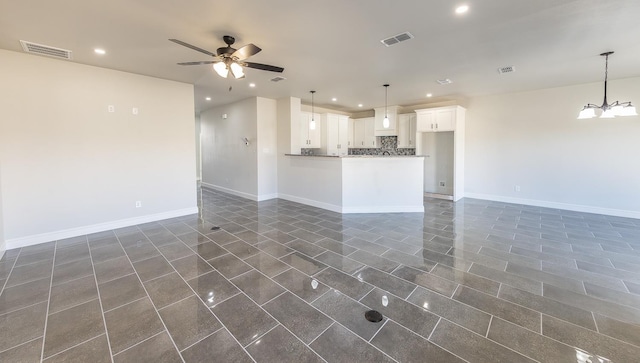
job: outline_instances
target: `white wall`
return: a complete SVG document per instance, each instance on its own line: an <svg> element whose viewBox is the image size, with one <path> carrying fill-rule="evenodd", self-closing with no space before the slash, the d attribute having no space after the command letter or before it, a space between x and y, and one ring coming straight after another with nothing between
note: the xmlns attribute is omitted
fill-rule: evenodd
<svg viewBox="0 0 640 363"><path fill-rule="evenodd" d="M601 103L603 96L603 83L595 83L575 86L474 98L469 101L466 123L466 196L626 216L640 218L640 170L637 159L640 154L640 117L622 117L614 119L600 119L576 120L577 114L585 103ZM609 82L609 100L631 101L640 107L640 77ZM513 190L516 185L521 187L520 193Z"/></svg>
<svg viewBox="0 0 640 363"><path fill-rule="evenodd" d="M202 185L234 193L255 200L258 194L257 147L257 103L256 98L249 98L244 100L210 109L201 113L202 151ZM246 137L250 142L247 147L242 139ZM225 113L227 118L223 119Z"/></svg>
<svg viewBox="0 0 640 363"><path fill-rule="evenodd" d="M201 133L200 118L200 114L195 114L195 138L196 172L196 176L197 180L201 180Z"/></svg>
<svg viewBox="0 0 640 363"><path fill-rule="evenodd" d="M218 107L202 112L200 116L202 161L202 186L217 189L255 200L271 199L277 197L277 124L276 120L277 109L275 100L257 97L253 97L234 103ZM245 145L243 138L249 139L249 146ZM226 114L227 119L222 118Z"/></svg>
<svg viewBox="0 0 640 363"><path fill-rule="evenodd" d="M193 85L186 84L20 53L0 50L0 68L2 72L0 91L0 151L3 170L1 184L5 234L8 248L128 225L150 220L197 212L195 182L194 107ZM107 112L109 104L115 106L115 113ZM140 110L138 116L131 113L134 106ZM142 208L135 208L135 201L142 201Z"/></svg>
<svg viewBox="0 0 640 363"><path fill-rule="evenodd" d="M424 192L443 194L446 195L453 195L454 173L454 132L424 132L417 135L421 138L420 148L416 154L425 156L424 167ZM445 187L439 186L441 181L445 182Z"/></svg>
<svg viewBox="0 0 640 363"><path fill-rule="evenodd" d="M257 147L258 155L257 159L258 177L258 200L272 199L277 197L278 189L277 161L278 157L277 152L277 101L272 99L262 98L257 98Z"/></svg>
<svg viewBox="0 0 640 363"><path fill-rule="evenodd" d="M6 250L6 246L4 234L4 223L3 212L2 191L2 182L1 184L2 176L2 166L0 163L0 259L2 258ZM0 156L0 162L2 158Z"/></svg>

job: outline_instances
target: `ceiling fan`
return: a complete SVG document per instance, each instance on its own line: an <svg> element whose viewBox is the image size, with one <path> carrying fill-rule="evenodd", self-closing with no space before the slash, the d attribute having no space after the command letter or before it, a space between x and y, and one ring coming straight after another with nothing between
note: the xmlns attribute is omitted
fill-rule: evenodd
<svg viewBox="0 0 640 363"><path fill-rule="evenodd" d="M235 79L244 78L244 72L243 67L251 68L274 72L283 72L284 68L270 65L250 62L245 62L244 60L260 52L262 49L251 43L237 49L231 47L235 42L235 38L226 34L223 39L227 46L218 48L216 54L177 39L169 39L170 41L208 55L215 58L210 61L200 61L176 63L179 65L192 65L213 64L213 67L217 74L226 79L231 74Z"/></svg>

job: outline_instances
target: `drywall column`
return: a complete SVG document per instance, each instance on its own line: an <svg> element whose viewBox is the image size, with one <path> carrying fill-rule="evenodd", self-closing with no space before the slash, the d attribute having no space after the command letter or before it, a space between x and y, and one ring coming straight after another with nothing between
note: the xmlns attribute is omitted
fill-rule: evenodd
<svg viewBox="0 0 640 363"><path fill-rule="evenodd" d="M263 98L257 97L257 151L258 201L277 198L278 187L277 180L277 101L272 99Z"/></svg>
<svg viewBox="0 0 640 363"><path fill-rule="evenodd" d="M6 246L4 234L4 223L2 195L2 167L1 163L2 159L0 154L0 259L2 258L6 250Z"/></svg>

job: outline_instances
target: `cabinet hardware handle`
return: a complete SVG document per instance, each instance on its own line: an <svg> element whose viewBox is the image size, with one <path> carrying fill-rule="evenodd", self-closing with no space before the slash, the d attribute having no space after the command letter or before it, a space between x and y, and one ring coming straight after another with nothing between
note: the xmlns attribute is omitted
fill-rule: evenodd
<svg viewBox="0 0 640 363"><path fill-rule="evenodd" d="M434 129L434 124L431 124L431 129Z"/></svg>
<svg viewBox="0 0 640 363"><path fill-rule="evenodd" d="M438 125L436 122L435 127L437 129L438 129Z"/></svg>

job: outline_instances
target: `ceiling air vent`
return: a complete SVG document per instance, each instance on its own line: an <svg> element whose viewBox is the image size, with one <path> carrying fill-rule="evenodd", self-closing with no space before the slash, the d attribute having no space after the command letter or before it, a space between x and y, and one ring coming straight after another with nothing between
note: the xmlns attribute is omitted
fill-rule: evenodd
<svg viewBox="0 0 640 363"><path fill-rule="evenodd" d="M57 58L71 60L71 51L67 50L44 45L21 40L20 40L23 50L28 53L42 55Z"/></svg>
<svg viewBox="0 0 640 363"><path fill-rule="evenodd" d="M384 45L388 47L407 40L414 38L412 34L408 32L404 32L404 33L399 34L389 38L381 40L381 41Z"/></svg>
<svg viewBox="0 0 640 363"><path fill-rule="evenodd" d="M281 76L277 76L271 79L272 82L279 82L285 80L286 80L286 78Z"/></svg>
<svg viewBox="0 0 640 363"><path fill-rule="evenodd" d="M441 85L445 85L453 83L454 82L450 79L446 78L447 79L443 79L437 80L437 83Z"/></svg>
<svg viewBox="0 0 640 363"><path fill-rule="evenodd" d="M515 67L513 66L504 66L506 67L502 67L498 68L498 71L500 74L509 73L515 72Z"/></svg>

